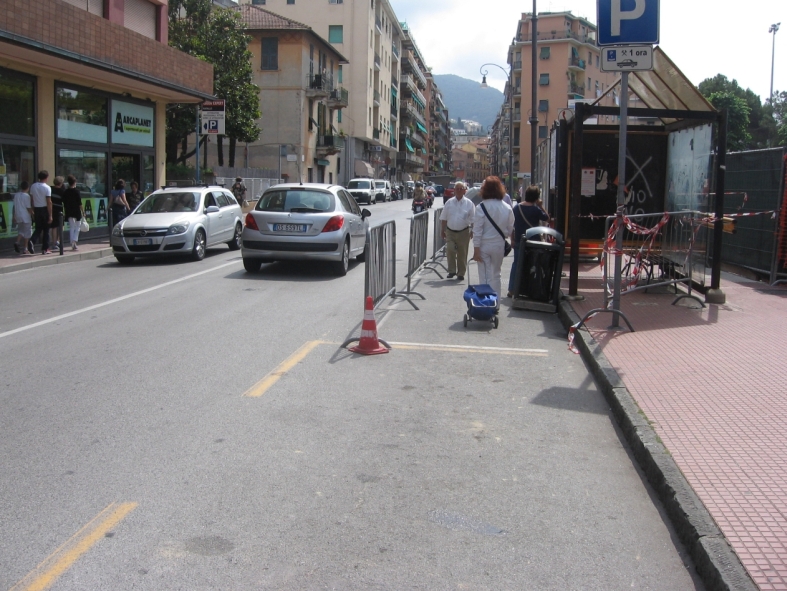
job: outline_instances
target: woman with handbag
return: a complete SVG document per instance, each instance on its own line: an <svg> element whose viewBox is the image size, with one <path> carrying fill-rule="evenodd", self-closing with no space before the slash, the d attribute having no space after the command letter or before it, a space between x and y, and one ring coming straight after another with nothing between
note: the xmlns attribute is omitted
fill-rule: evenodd
<svg viewBox="0 0 787 591"><path fill-rule="evenodd" d="M125 183L123 179L119 179L115 185L115 189L111 191L111 209L113 218L112 222L113 226L120 222L128 215L129 207L126 197L125 188Z"/></svg>
<svg viewBox="0 0 787 591"><path fill-rule="evenodd" d="M508 297L513 297L515 277L518 260L519 244L522 236L526 233L528 229L541 225L541 222L548 222L550 218L548 214L544 211L539 186L531 185L525 190L524 197L524 203L520 203L513 208L515 215L514 231L512 233L512 244L514 257L509 280L508 289Z"/></svg>
<svg viewBox="0 0 787 591"><path fill-rule="evenodd" d="M512 209L503 200L506 193L502 183L497 176L488 176L480 189L480 193L482 200L480 204L476 206L473 227L474 260L478 263L479 283L490 285L499 296L501 290L501 271L503 258L509 253L511 247L507 240L513 229L514 223L514 215Z"/></svg>
<svg viewBox="0 0 787 591"><path fill-rule="evenodd" d="M78 250L77 245L82 222L84 221L84 212L80 193L76 188L76 179L74 175L68 175L67 180L68 186L64 191L62 195L64 214L68 221L71 246L74 251Z"/></svg>

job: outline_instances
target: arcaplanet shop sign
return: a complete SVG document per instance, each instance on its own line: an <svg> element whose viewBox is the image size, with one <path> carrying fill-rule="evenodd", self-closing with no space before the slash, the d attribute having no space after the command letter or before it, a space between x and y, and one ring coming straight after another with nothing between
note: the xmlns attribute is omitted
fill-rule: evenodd
<svg viewBox="0 0 787 591"><path fill-rule="evenodd" d="M142 105L112 100L112 120L114 124L112 130L112 143L153 147L154 143L153 123L154 119L154 108Z"/></svg>

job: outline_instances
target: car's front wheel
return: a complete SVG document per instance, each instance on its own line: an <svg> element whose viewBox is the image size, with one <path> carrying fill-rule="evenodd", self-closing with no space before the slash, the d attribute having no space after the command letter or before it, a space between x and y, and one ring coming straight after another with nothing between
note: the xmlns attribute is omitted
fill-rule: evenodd
<svg viewBox="0 0 787 591"><path fill-rule="evenodd" d="M242 244L242 237L241 239L242 232L242 228L241 224L236 224L235 231L232 239L227 243L230 250L235 251L240 249Z"/></svg>
<svg viewBox="0 0 787 591"><path fill-rule="evenodd" d="M245 270L250 273L255 273L259 271L261 267L261 261L258 259L243 258L243 265Z"/></svg>
<svg viewBox="0 0 787 591"><path fill-rule="evenodd" d="M336 276L346 276L349 266L349 261L350 247L349 240L346 240L343 244L341 260L335 263L334 269Z"/></svg>
<svg viewBox="0 0 787 591"><path fill-rule="evenodd" d="M191 255L192 259L196 261L200 261L204 259L205 255L206 247L206 240L204 231L200 229L196 231L194 238L194 242Z"/></svg>

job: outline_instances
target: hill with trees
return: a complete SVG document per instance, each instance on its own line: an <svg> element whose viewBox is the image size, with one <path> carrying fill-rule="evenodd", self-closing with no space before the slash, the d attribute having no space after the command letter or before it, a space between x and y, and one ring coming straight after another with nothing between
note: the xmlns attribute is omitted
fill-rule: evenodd
<svg viewBox="0 0 787 591"><path fill-rule="evenodd" d="M434 75L434 79L442 92L443 98L449 111L449 116L453 119L472 120L478 122L485 128L492 125L504 99L503 93L493 87L481 88L479 80L472 80L449 74L444 75Z"/></svg>

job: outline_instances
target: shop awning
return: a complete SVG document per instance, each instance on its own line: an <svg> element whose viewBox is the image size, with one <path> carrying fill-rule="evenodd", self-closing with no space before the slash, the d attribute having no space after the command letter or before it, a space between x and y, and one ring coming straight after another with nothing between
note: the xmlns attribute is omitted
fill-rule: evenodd
<svg viewBox="0 0 787 591"><path fill-rule="evenodd" d="M425 126L420 123L421 122L416 121L416 126L419 130L425 134L428 134L428 132Z"/></svg>
<svg viewBox="0 0 787 591"><path fill-rule="evenodd" d="M354 168L356 176L361 177L367 177L374 178L374 171L372 166L368 163L360 159L356 159Z"/></svg>
<svg viewBox="0 0 787 591"><path fill-rule="evenodd" d="M413 153L416 151L415 150L412 145L409 138L405 138L405 143L407 150L408 151Z"/></svg>
<svg viewBox="0 0 787 591"><path fill-rule="evenodd" d="M421 151L423 154L427 154L427 150L423 147L422 146Z"/></svg>
<svg viewBox="0 0 787 591"><path fill-rule="evenodd" d="M412 97L414 101L424 109L426 108L426 105L421 101L417 95L413 94Z"/></svg>

